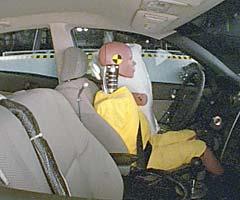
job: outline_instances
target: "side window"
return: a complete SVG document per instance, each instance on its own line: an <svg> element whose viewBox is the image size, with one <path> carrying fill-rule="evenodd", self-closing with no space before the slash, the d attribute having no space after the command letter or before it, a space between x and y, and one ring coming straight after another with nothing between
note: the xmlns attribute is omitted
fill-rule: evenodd
<svg viewBox="0 0 240 200"><path fill-rule="evenodd" d="M29 30L27 31L21 31L8 33L4 33L0 35L1 54L4 56L8 52L17 51L32 50L33 43L34 39L34 34L35 34L34 30Z"/></svg>
<svg viewBox="0 0 240 200"><path fill-rule="evenodd" d="M16 51L23 51L44 50L52 50L53 48L52 40L50 32L50 30L46 28L42 28L44 29L35 29L19 31L0 34L0 44L1 50L0 48L0 53L4 55L7 53L15 51L15 55L20 53Z"/></svg>
<svg viewBox="0 0 240 200"><path fill-rule="evenodd" d="M53 87L57 84L57 80L56 67L53 48L52 40L50 30L47 28L40 29L36 29L26 30L4 33L0 34L0 81L1 83L5 80L8 80L6 83L0 84L0 91L6 91L13 92L18 90L39 87ZM11 84L9 81L11 79Z"/></svg>
<svg viewBox="0 0 240 200"><path fill-rule="evenodd" d="M84 50L87 54L90 62L92 58L92 54L98 50L105 42L113 41L117 41L127 43L136 43L142 45L142 56L147 68L150 78L151 82L162 83L180 83L181 81L178 75L181 71L182 67L194 61L188 56L182 53L179 49L175 48L169 44L162 40L155 39L150 37L138 34L118 31L106 30L83 28L76 28L72 30L73 38L76 46Z"/></svg>

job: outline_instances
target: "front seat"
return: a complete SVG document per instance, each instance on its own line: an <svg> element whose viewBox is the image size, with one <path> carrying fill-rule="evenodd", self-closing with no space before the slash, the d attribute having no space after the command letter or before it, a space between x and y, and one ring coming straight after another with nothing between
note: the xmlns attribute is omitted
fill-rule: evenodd
<svg viewBox="0 0 240 200"><path fill-rule="evenodd" d="M82 124L69 103L60 92L50 89L34 89L32 90L18 92L11 97L11 99L27 107L33 114L39 124L40 130L50 147L54 155L58 167L65 178L72 196L94 199L122 199L123 193L123 183L121 175L115 163L105 149L89 132ZM46 193L52 193L39 161L29 138L23 126L17 118L8 110L4 107L0 106L0 172L0 177L4 180L7 187Z"/></svg>
<svg viewBox="0 0 240 200"><path fill-rule="evenodd" d="M95 95L98 90L97 85L83 76L87 73L88 64L87 55L80 49L75 47L71 47L66 49L64 53L64 62L62 70L59 78L61 82L56 88L56 90L62 93L71 104L77 114L84 125L100 142L106 148L109 153L128 153L127 148L125 144L119 135L107 122L98 115L93 106L93 103ZM84 88L84 83L88 83L88 87Z"/></svg>

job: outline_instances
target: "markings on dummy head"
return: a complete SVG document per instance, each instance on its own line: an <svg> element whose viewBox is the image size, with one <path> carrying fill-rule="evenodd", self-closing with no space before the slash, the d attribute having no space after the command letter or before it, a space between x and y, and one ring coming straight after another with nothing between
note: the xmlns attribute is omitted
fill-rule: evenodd
<svg viewBox="0 0 240 200"><path fill-rule="evenodd" d="M118 65L121 64L123 60L122 59L121 55L117 54L114 54L112 57L112 61L116 64Z"/></svg>

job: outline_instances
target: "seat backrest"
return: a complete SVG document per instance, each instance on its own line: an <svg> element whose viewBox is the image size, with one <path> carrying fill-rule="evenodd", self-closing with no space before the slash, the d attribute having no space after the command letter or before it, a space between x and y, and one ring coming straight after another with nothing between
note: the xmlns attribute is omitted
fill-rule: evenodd
<svg viewBox="0 0 240 200"><path fill-rule="evenodd" d="M65 50L64 57L64 63L60 78L61 83L55 89L62 93L71 104L75 111L77 115L80 115L80 118L85 127L94 135L107 150L108 152L115 153L127 153L127 148L123 141L119 135L107 122L98 115L93 106L93 102L95 95L98 90L96 84L86 78L83 78L87 71L87 56L80 48L71 47ZM84 83L88 83L89 86L82 91L80 95L80 102L77 101L79 92L83 87ZM79 111L79 106L80 108L80 114Z"/></svg>
<svg viewBox="0 0 240 200"><path fill-rule="evenodd" d="M148 119L152 134L153 133L157 133L159 129L159 127L157 121L153 112L153 105L152 86L151 81L145 64L142 57L142 47L138 44L128 44L132 52L133 59L136 63L134 77L132 78L128 78L121 76L119 76L119 83L118 81L119 86L126 86L131 92L144 93L148 96L148 101L146 105L142 106L140 106L140 108L147 118Z"/></svg>
<svg viewBox="0 0 240 200"><path fill-rule="evenodd" d="M119 171L109 154L105 149L89 132L82 124L69 103L62 94L54 90L48 89L36 89L32 90L19 92L13 95L11 99L24 105L34 114L44 138L47 140L56 160L58 166L66 180L70 189L72 196L76 196L88 198L109 199L121 199L123 194L123 182ZM0 145L0 168L7 178L9 183L9 187L47 193L51 193L47 182L40 165L31 143L22 125L15 116L6 109L0 106L0 132L1 136Z"/></svg>

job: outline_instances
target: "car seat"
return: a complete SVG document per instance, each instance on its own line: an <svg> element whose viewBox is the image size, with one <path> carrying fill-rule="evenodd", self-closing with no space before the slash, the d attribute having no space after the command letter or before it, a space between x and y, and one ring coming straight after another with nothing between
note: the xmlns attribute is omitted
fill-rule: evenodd
<svg viewBox="0 0 240 200"><path fill-rule="evenodd" d="M103 146L89 132L80 121L69 103L60 92L50 89L33 89L33 90L17 92L11 96L11 99L27 107L34 115L39 125L41 132L48 143L54 155L58 167L65 178L72 195L85 198L110 199L122 199L123 193L123 182L117 166ZM7 187L46 193L51 193L51 191L39 161L29 138L23 126L20 122L9 110L4 107L0 106L0 133L1 137L0 154L0 159L1 179L3 176Z"/></svg>

